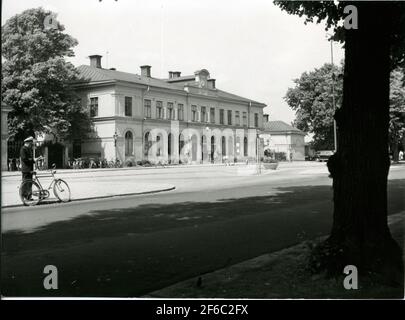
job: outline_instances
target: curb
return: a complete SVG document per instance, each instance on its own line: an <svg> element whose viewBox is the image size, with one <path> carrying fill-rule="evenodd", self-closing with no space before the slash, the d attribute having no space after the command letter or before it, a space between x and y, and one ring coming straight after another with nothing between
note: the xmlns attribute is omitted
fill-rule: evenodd
<svg viewBox="0 0 405 320"><path fill-rule="evenodd" d="M158 193L175 190L176 188L175 186L167 188L141 192L129 193L113 195L98 196L92 197L73 199L72 198L69 202L65 202L67 203L79 201L84 201L88 200L101 199L117 197L131 196L136 195L142 195ZM2 206L1 209L15 208L22 207L29 207L22 204L13 204L15 205L10 205ZM63 203L58 201L54 203ZM37 206L32 206L35 207Z"/></svg>

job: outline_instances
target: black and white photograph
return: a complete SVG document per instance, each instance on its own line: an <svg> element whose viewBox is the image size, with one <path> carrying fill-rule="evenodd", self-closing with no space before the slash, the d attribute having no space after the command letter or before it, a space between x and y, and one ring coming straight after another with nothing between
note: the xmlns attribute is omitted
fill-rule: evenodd
<svg viewBox="0 0 405 320"><path fill-rule="evenodd" d="M404 301L405 156L405 1L376 1L170 0L4 0L1 4L1 300L87 300L108 299L155 302L144 319L210 318L217 315L247 319L253 310L249 302L292 299L317 300L387 299ZM197 308L186 306L191 301L199 301Z"/></svg>

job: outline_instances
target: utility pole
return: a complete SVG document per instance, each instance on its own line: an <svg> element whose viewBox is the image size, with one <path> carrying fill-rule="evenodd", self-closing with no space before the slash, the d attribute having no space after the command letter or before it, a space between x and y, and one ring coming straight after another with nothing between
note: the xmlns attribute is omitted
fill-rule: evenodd
<svg viewBox="0 0 405 320"><path fill-rule="evenodd" d="M334 70L333 51L333 41L334 40L330 39L331 49L331 55L332 73L332 103L334 112L336 112L335 97L335 79ZM336 121L334 118L334 150L335 154L337 150L337 130Z"/></svg>

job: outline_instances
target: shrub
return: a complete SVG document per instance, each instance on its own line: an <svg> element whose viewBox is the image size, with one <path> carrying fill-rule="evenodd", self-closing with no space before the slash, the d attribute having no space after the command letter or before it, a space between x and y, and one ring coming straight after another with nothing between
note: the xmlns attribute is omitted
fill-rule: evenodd
<svg viewBox="0 0 405 320"><path fill-rule="evenodd" d="M126 160L125 163L125 167L132 167L133 165L133 161L131 160Z"/></svg>
<svg viewBox="0 0 405 320"><path fill-rule="evenodd" d="M146 160L140 160L142 161L137 161L137 165L140 166L148 167L152 165L151 164L150 161Z"/></svg>

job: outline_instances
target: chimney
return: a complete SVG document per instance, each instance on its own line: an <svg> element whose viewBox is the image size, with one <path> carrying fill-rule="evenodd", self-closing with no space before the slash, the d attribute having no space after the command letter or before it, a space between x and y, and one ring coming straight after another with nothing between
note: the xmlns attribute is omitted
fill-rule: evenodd
<svg viewBox="0 0 405 320"><path fill-rule="evenodd" d="M177 71L176 71L174 72L173 73L173 78L179 78L181 76L181 72Z"/></svg>
<svg viewBox="0 0 405 320"><path fill-rule="evenodd" d="M173 71L169 71L169 79L172 79L173 78L173 74L174 72Z"/></svg>
<svg viewBox="0 0 405 320"><path fill-rule="evenodd" d="M209 79L207 80L208 88L210 89L214 89L216 88L215 83L216 80L214 79Z"/></svg>
<svg viewBox="0 0 405 320"><path fill-rule="evenodd" d="M141 76L146 77L151 77L151 66L147 65L142 65L141 67L140 65L141 71Z"/></svg>
<svg viewBox="0 0 405 320"><path fill-rule="evenodd" d="M263 114L263 118L265 123L268 122L269 122L269 115L267 114Z"/></svg>
<svg viewBox="0 0 405 320"><path fill-rule="evenodd" d="M90 60L90 66L93 67L98 68L102 68L101 65L101 60L102 56L100 55L91 55L89 56Z"/></svg>

